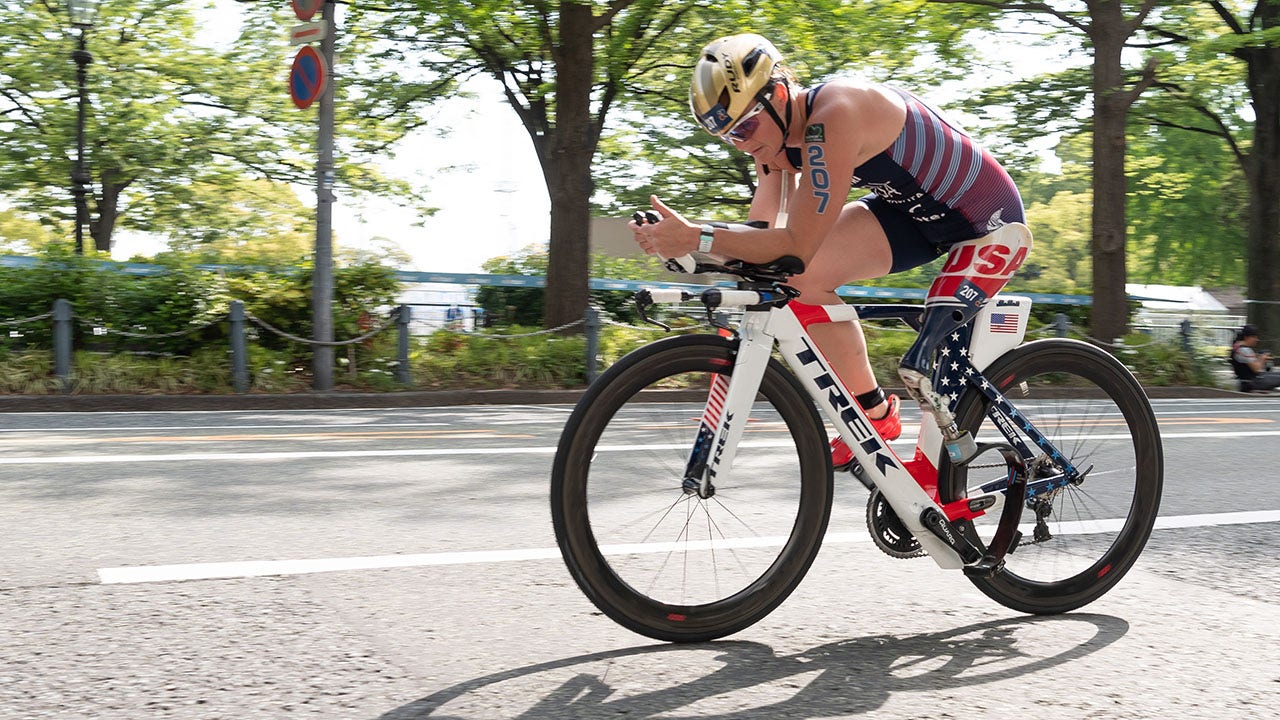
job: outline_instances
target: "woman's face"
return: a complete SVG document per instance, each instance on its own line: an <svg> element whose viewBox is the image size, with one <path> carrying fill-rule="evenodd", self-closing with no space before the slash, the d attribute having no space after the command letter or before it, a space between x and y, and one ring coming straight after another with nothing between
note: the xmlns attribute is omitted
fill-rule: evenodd
<svg viewBox="0 0 1280 720"><path fill-rule="evenodd" d="M758 162L765 165L777 165L777 161L785 160L782 148L782 131L763 105L758 105L756 109L750 112L725 135L724 139L737 149L749 154ZM774 92L771 101L776 113L779 102L787 102L785 92Z"/></svg>

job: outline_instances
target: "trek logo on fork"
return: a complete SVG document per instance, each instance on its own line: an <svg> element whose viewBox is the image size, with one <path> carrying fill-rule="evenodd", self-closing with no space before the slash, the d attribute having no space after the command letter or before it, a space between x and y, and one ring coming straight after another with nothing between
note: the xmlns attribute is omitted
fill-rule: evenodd
<svg viewBox="0 0 1280 720"><path fill-rule="evenodd" d="M724 418L724 422L708 471L708 479L714 479L728 440L729 431L734 418L734 413L727 413Z"/></svg>

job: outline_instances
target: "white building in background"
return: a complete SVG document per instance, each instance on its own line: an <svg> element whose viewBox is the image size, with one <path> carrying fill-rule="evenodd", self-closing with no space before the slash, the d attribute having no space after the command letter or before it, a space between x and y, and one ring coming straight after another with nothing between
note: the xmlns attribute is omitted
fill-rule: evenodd
<svg viewBox="0 0 1280 720"><path fill-rule="evenodd" d="M397 299L398 304L407 305L411 308L410 332L414 335L424 335L445 327L468 331L475 329L478 317L483 315L475 303L475 296L480 286L440 283L409 284Z"/></svg>
<svg viewBox="0 0 1280 720"><path fill-rule="evenodd" d="M1199 286L1180 286L1137 284L1126 284L1126 292L1131 296L1141 298L1142 310L1154 312L1195 313L1210 315L1228 313L1228 308L1212 295Z"/></svg>
<svg viewBox="0 0 1280 720"><path fill-rule="evenodd" d="M1134 328L1149 331L1153 336L1165 339L1175 336L1179 332L1183 321L1190 321L1198 334L1202 335L1204 340L1219 345L1231 344L1235 332L1245 321L1244 316L1232 314L1224 304L1200 286L1179 286L1126 283L1126 291L1129 296L1138 299L1141 306L1134 315L1132 322Z"/></svg>

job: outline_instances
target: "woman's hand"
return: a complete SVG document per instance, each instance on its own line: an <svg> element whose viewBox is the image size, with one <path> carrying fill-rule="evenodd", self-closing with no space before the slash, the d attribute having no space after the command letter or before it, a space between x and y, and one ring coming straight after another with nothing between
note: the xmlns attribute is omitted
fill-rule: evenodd
<svg viewBox="0 0 1280 720"><path fill-rule="evenodd" d="M696 250L698 245L698 227L670 208L655 195L650 197L651 205L661 218L658 223L638 225L634 220L629 223L637 242L646 254L657 254L664 258L680 257Z"/></svg>

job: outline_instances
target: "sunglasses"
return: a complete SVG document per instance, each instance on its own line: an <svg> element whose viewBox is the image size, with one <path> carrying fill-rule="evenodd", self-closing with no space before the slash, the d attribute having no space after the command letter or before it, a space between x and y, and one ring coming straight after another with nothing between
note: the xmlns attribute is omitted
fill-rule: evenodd
<svg viewBox="0 0 1280 720"><path fill-rule="evenodd" d="M752 110L747 113L722 137L728 143L735 145L748 140L759 128L761 121L759 115L764 109L764 102L759 102Z"/></svg>

